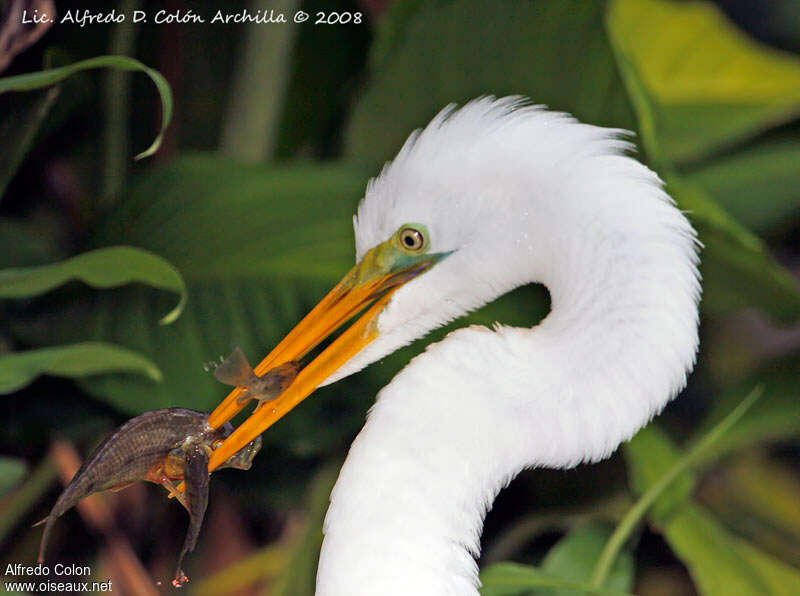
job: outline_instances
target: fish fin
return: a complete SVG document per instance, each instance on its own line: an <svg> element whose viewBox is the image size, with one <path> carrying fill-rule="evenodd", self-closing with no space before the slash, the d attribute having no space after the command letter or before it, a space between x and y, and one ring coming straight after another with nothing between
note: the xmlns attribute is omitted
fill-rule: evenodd
<svg viewBox="0 0 800 596"><path fill-rule="evenodd" d="M257 377L241 349L237 346L232 353L220 364L214 370L214 375L216 379L225 384L235 386L244 386L252 382L253 378Z"/></svg>
<svg viewBox="0 0 800 596"><path fill-rule="evenodd" d="M118 492L127 488L133 485L135 481L131 481L129 482L121 483L116 485L110 486L107 490L113 491L114 492Z"/></svg>
<svg viewBox="0 0 800 596"><path fill-rule="evenodd" d="M237 405L242 405L248 403L253 397L249 390L246 389L238 396L236 401Z"/></svg>
<svg viewBox="0 0 800 596"><path fill-rule="evenodd" d="M185 497L185 494L178 490L177 486L171 480L166 477L163 477L160 482L164 488L168 491L168 498L176 498L183 507L191 514L188 504Z"/></svg>
<svg viewBox="0 0 800 596"><path fill-rule="evenodd" d="M186 486L186 496L190 518L188 529L176 568L176 573L173 586L178 587L188 580L182 569L183 560L186 554L194 550L204 518L208 502L209 476L208 466L209 456L207 451L200 445L192 445L186 452L185 480Z"/></svg>

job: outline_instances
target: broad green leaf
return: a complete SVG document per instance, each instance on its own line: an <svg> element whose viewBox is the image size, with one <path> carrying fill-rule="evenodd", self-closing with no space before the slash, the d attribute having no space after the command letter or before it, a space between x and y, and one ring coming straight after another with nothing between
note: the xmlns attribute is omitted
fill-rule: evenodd
<svg viewBox="0 0 800 596"><path fill-rule="evenodd" d="M651 157L667 163L684 162L710 153L724 146L756 135L766 128L788 121L800 114L800 58L763 45L749 38L728 21L719 8L707 1L674 2L666 0L612 0L607 11L608 32L625 81L639 116L644 140Z"/></svg>
<svg viewBox="0 0 800 596"><path fill-rule="evenodd" d="M700 188L692 184L675 174L666 174L667 190L675 199L695 225L702 226L710 230L725 233L731 240L746 250L753 252L764 252L764 244L760 239L735 219Z"/></svg>
<svg viewBox="0 0 800 596"><path fill-rule="evenodd" d="M157 71L132 58L121 56L100 56L71 64L66 66L25 74L0 78L0 94L12 91L29 91L51 86L60 82L76 73L86 70L98 68L115 68L127 71L138 71L147 74L155 85L160 96L162 109L161 127L157 136L150 146L143 152L136 156L136 160L147 157L155 153L160 146L165 131L171 119L172 113L172 96L169 84L163 76Z"/></svg>
<svg viewBox="0 0 800 596"><path fill-rule="evenodd" d="M52 88L27 101L22 105L18 105L5 112L0 122L0 138L3 144L3 148L0 152L0 201L4 192L30 148L43 120L50 110L58 94L58 88Z"/></svg>
<svg viewBox="0 0 800 596"><path fill-rule="evenodd" d="M687 182L704 190L739 222L758 233L780 228L800 213L800 142L784 140L757 144L689 170L684 176Z"/></svg>
<svg viewBox="0 0 800 596"><path fill-rule="evenodd" d="M800 492L800 477L793 462L769 457L760 450L749 450L734 458L714 474L713 482L705 483L699 495L706 507L736 534L749 540L752 544L778 556L789 564L800 567L800 508L797 503Z"/></svg>
<svg viewBox="0 0 800 596"><path fill-rule="evenodd" d="M380 34L393 36L391 40L375 42L390 48L369 82L354 111L346 133L346 155L374 167L393 157L411 131L426 124L434 114L452 102L462 103L488 92L498 96L517 94L527 95L535 103L547 104L552 109L570 112L580 119L595 124L633 129L635 122L603 28L603 9L600 3L568 0L558 2L506 0L493 3L491 9L478 0L457 0L445 3L417 3L419 9L392 13L401 23L382 25Z"/></svg>
<svg viewBox="0 0 800 596"><path fill-rule="evenodd" d="M11 393L20 389L42 374L75 378L105 373L120 372L136 373L147 376L154 381L161 380L160 370L147 358L130 350L117 346L99 342L85 342L77 344L17 352L0 356L0 394Z"/></svg>
<svg viewBox="0 0 800 596"><path fill-rule="evenodd" d="M668 510L663 504L660 511L654 510L651 519L664 535L671 547L687 566L702 596L722 596L733 594L745 596L767 594L790 595L800 583L800 572L781 561L764 553L742 540L734 537L701 508L692 503L684 486L673 483L672 488L663 492L659 503L669 503ZM752 395L701 439L689 453L681 457L665 436L654 434L651 427L647 428L649 451L632 442L626 450L634 486L639 490L651 491L668 473L690 459L699 461L715 440L733 432L747 416L742 416L758 397Z"/></svg>
<svg viewBox="0 0 800 596"><path fill-rule="evenodd" d="M800 282L777 262L766 250L748 250L726 232L697 225L700 238L705 245L702 251L700 271L703 279L703 296L702 307L707 313L728 314L749 307L757 307L779 321L796 322L800 314Z"/></svg>
<svg viewBox="0 0 800 596"><path fill-rule="evenodd" d="M775 318L787 321L795 321L800 315L800 282L771 256L762 241L734 219L700 188L674 174L667 176L668 190L692 221L704 246L701 252L701 272L703 280L703 299L700 306L708 312L726 314L746 307L757 306Z"/></svg>
<svg viewBox="0 0 800 596"><path fill-rule="evenodd" d="M647 459L643 449L635 447L627 451L629 461L636 461L636 465L629 466L633 487L642 492L641 496L624 516L605 545L592 574L591 582L595 587L604 585L623 546L635 528L652 509L661 502L661 512L657 508L653 513L670 516L673 509L679 508L686 489L681 486L681 477L689 471L716 442L733 428L759 399L763 393L760 387L752 391L721 421L698 441L687 453L680 457L669 453L670 447L668 439L654 434L645 429L648 449L656 455L657 459Z"/></svg>
<svg viewBox="0 0 800 596"><path fill-rule="evenodd" d="M672 467L680 456L679 451L664 433L656 425L649 425L643 429L623 448L629 468L630 482L636 494L641 495ZM673 484L654 504L649 515L654 519L663 519L678 506L686 502L691 495L695 481L693 474L687 473L680 476Z"/></svg>
<svg viewBox="0 0 800 596"><path fill-rule="evenodd" d="M764 395L745 418L740 421L737 426L719 440L703 457L703 461L709 462L731 452L762 444L800 437L800 387L797 383L800 360L793 358L779 364L771 364L764 367L746 381L714 400L710 410L698 431L698 436L705 434L719 422L733 408L740 398L743 387L751 386L757 382L763 387Z"/></svg>
<svg viewBox="0 0 800 596"><path fill-rule="evenodd" d="M737 495L747 505L749 510L773 524L777 528L794 536L795 545L800 546L800 508L797 503L800 496L800 478L797 474L796 466L783 464L765 457L752 457L745 460L734 472L737 478L737 484L740 488Z"/></svg>
<svg viewBox="0 0 800 596"><path fill-rule="evenodd" d="M91 394L128 413L177 405L210 411L228 391L202 368L203 363L227 354L238 344L253 364L262 358L328 291L354 263L352 216L366 185L367 174L338 166L284 166L268 168L245 165L214 155L194 155L181 158L144 176L96 232L93 242L98 246L113 241L137 245L168 259L182 271L191 299L179 320L168 328L154 324L153 314L161 309L164 296L133 288L90 294L84 318L62 318L50 311L45 319L14 326L16 336L31 345L73 342L89 338L121 344L151 358L164 373L164 382L156 385L134 378L101 377L83 384ZM373 365L355 377L324 388L263 436L266 442L284 446L299 456L345 445L363 424L364 414L380 387L414 354L440 335L436 333ZM548 295L541 287L525 286L453 325L500 322L532 325L546 313Z"/></svg>
<svg viewBox="0 0 800 596"><path fill-rule="evenodd" d="M672 549L687 567L702 596L761 596L768 594L775 596L795 596L800 585L800 570L792 567L731 534L699 506L685 504L662 524L662 533Z"/></svg>
<svg viewBox="0 0 800 596"><path fill-rule="evenodd" d="M599 522L590 522L571 531L550 549L541 564L542 571L553 576L571 580L588 581L603 549L611 533L611 528ZM630 592L633 586L634 560L631 550L625 550L615 561L604 587L621 592ZM574 591L558 591L559 595L568 595L581 594Z"/></svg>
<svg viewBox="0 0 800 596"><path fill-rule="evenodd" d="M480 592L482 596L527 596L533 593L538 594L552 594L563 593L566 589L569 593L588 594L610 596L626 596L625 592L603 588L593 588L585 582L566 579L548 574L535 567L511 563L499 563L491 566L481 572L480 578L482 585Z"/></svg>
<svg viewBox="0 0 800 596"><path fill-rule="evenodd" d="M135 245L166 258L181 270L191 297L183 315L170 327L154 325L153 314L161 309L164 297L132 287L90 296L93 301L83 321L54 322L50 315L46 326L27 325L18 331L28 343L67 342L89 337L126 346L151 358L164 373L164 382L157 385L138 379L98 378L85 386L92 394L129 413L175 405L210 411L229 390L203 369L203 363L229 353L238 344L252 363L259 361L341 277L354 263L352 215L368 178L360 172L328 166L286 166L269 168L241 164L212 154L183 157L140 178L134 188L100 226L92 241L99 246L114 241ZM296 452L309 452L355 431L362 422L363 411L375 393L340 384L327 395L349 395L342 405L333 409L342 417L330 423L331 406L322 399L309 400L303 415L289 417L265 437L276 441L291 440Z"/></svg>
<svg viewBox="0 0 800 596"><path fill-rule="evenodd" d="M27 298L45 293L72 280L79 280L93 287L100 288L110 288L134 282L144 283L153 287L174 292L179 295L179 303L160 320L164 324L171 323L179 317L186 301L186 291L184 282L178 270L163 259L147 251L129 246L118 246L91 251L54 264L23 268L15 268L0 270L0 298Z"/></svg>
<svg viewBox="0 0 800 596"><path fill-rule="evenodd" d="M24 477L27 471L27 466L24 460L17 458L5 456L0 456L0 497L4 496L11 490L17 486Z"/></svg>
<svg viewBox="0 0 800 596"><path fill-rule="evenodd" d="M632 487L636 493L642 495L633 509L642 509L641 514L650 509L650 518L658 520L668 518L672 511L688 501L694 486L694 478L688 471L697 463L703 460L722 439L736 430L746 419L746 415L763 397L763 387L757 387L740 401L709 429L701 434L695 445L686 453L681 455L670 439L653 425L646 426L624 447ZM645 505L648 498L652 501Z"/></svg>

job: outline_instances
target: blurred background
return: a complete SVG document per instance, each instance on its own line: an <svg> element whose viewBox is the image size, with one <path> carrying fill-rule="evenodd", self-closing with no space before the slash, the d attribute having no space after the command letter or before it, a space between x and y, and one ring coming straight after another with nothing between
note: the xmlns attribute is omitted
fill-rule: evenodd
<svg viewBox="0 0 800 596"><path fill-rule="evenodd" d="M18 9L52 13L53 1L0 2L0 247L0 521L0 565L34 562L42 529L30 525L46 515L79 462L108 431L143 411L175 405L210 411L227 392L202 366L239 345L253 362L268 352L353 264L352 215L367 182L410 134L446 105L482 95L520 94L594 124L634 130L639 157L659 172L701 235L704 284L699 362L687 388L650 427L608 461L567 471L529 470L502 492L486 521L481 568L504 560L534 565L556 576L586 580L608 534L639 495L758 384L765 396L658 503L627 543L612 576L615 590L651 595L800 594L800 16L798 1L575 0L403 0L203 2L186 0L54 1L58 21L71 11L76 22L20 26ZM467 323L533 325L548 312L547 290L526 286L343 381L322 389L264 435L264 446L251 471L224 470L213 475L208 512L197 550L186 561L189 594L312 595L322 518L336 473L378 390L426 344ZM141 485L91 498L56 523L47 561L92 565L93 580L113 579L116 594L167 593L188 520L184 510L154 485ZM157 88L146 74L109 67L77 71L57 81L34 80L23 93L15 76L110 54L134 57L162 74L171 87L172 117L156 154L134 161L159 133L166 112ZM103 247L136 246L162 258L144 265L101 256L101 264L133 279L80 283L74 270L38 269ZM215 13L238 14L245 8L286 15L287 23L210 23ZM78 23L78 14L111 12L146 11L147 23ZM201 15L207 22L153 23L158 10L166 15ZM175 305L185 283L186 307L171 325L158 323ZM300 25L291 18L301 9L311 17ZM510 588L502 594L554 593Z"/></svg>

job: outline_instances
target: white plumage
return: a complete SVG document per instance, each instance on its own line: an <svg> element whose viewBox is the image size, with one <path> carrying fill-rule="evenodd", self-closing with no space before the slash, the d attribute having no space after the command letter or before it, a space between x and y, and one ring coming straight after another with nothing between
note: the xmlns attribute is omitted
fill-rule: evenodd
<svg viewBox="0 0 800 596"><path fill-rule="evenodd" d="M498 491L524 468L538 466L562 468L605 458L653 417L684 385L697 351L699 287L695 232L667 194L655 173L625 154L631 148L622 131L583 125L567 115L524 104L519 98L482 98L458 109L447 107L422 131L413 134L392 163L369 186L354 221L357 259L409 221L428 227L431 252L453 252L425 273L398 289L378 319L379 335L327 382L354 372L425 333L525 283L542 282L551 294L552 312L534 329L498 326L493 330L475 326L457 330L419 355L382 390L348 456L331 497L317 581L319 596L394 595L477 595L477 557L483 520Z"/></svg>

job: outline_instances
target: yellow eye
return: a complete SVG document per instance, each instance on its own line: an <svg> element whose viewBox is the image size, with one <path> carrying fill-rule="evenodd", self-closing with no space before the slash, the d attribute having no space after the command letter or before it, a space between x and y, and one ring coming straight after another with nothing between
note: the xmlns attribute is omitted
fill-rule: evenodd
<svg viewBox="0 0 800 596"><path fill-rule="evenodd" d="M215 450L220 446L221 446L224 441L222 439L218 439L214 441L211 446L213 450Z"/></svg>
<svg viewBox="0 0 800 596"><path fill-rule="evenodd" d="M417 229L409 227L406 227L401 230L399 234L399 239L401 244L406 250L415 251L421 250L425 245L425 239L421 231Z"/></svg>

